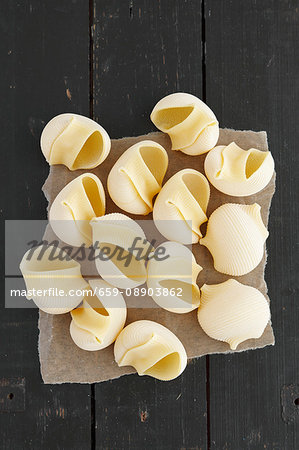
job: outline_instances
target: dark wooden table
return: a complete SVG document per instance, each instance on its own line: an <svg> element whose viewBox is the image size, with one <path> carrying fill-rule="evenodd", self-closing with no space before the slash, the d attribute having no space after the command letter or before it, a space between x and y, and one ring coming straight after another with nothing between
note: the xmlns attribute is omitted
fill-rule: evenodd
<svg viewBox="0 0 299 450"><path fill-rule="evenodd" d="M206 100L223 126L239 129L266 130L278 173L277 186L270 217L270 236L267 243L269 259L266 271L276 340L275 347L240 354L204 357L190 363L181 378L168 383L132 376L96 385L43 385L39 372L37 310L1 310L0 321L0 449L218 449L256 449L297 450L299 446L298 323L298 270L295 266L295 245L298 226L298 210L295 197L298 180L298 79L299 69L298 46L299 0L1 0L1 60L1 182L1 215L3 219L46 219L46 202L40 189L48 173L48 166L39 150L39 138L42 127L52 117L62 112L74 112L89 116L100 122L113 138L146 133L154 129L149 119L151 108L162 96L177 91L190 92Z"/></svg>

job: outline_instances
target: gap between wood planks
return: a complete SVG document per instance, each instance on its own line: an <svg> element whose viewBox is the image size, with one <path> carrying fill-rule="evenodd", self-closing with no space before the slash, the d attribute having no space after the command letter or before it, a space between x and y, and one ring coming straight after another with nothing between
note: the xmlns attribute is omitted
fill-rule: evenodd
<svg viewBox="0 0 299 450"><path fill-rule="evenodd" d="M202 100L206 103L206 48L205 17L205 0L201 0L201 38L202 52L201 50L202 58ZM209 359L209 355L206 355L206 399L207 421L207 450L211 450L211 443L210 422L210 380Z"/></svg>
<svg viewBox="0 0 299 450"><path fill-rule="evenodd" d="M93 38L94 14L94 4L93 0L89 0L89 112L90 118L94 119L94 106L93 108L94 100L94 85L93 81L94 71L94 42ZM90 384L90 412L91 416L90 425L90 432L91 450L96 450L96 413L95 409L96 405L95 392L95 384Z"/></svg>

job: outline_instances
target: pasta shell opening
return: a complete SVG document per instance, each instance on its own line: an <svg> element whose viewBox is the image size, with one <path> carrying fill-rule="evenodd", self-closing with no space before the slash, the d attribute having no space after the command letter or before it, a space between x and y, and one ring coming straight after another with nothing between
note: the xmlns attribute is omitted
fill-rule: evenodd
<svg viewBox="0 0 299 450"><path fill-rule="evenodd" d="M165 173L165 161L167 163L167 156L163 153L159 147L149 146L142 146L139 150L141 157L151 173L155 178L158 183L161 184Z"/></svg>
<svg viewBox="0 0 299 450"><path fill-rule="evenodd" d="M101 197L97 183L91 177L87 176L82 178L82 183L87 197L94 212L96 217L102 216L105 212L105 207L103 204L102 197Z"/></svg>
<svg viewBox="0 0 299 450"><path fill-rule="evenodd" d="M208 154L204 163L204 167L206 175L212 185L221 192L233 196L247 196L255 194L265 188L273 176L274 170L274 161L270 152L259 150L252 148L245 150L238 146L235 142L231 142L228 146L215 146Z"/></svg>
<svg viewBox="0 0 299 450"><path fill-rule="evenodd" d="M165 130L169 130L182 122L191 114L194 109L194 106L188 106L184 107L178 107L162 109L157 111L155 115L155 121L158 125L159 128Z"/></svg>
<svg viewBox="0 0 299 450"><path fill-rule="evenodd" d="M153 218L156 226L162 235L169 240L187 244L196 243L202 235L200 228L203 223L207 221L206 210L209 199L210 193L209 183L203 174L193 169L183 169L171 177L162 188L155 201L153 211ZM173 220L173 225L169 222Z"/></svg>
<svg viewBox="0 0 299 450"><path fill-rule="evenodd" d="M116 205L125 211L135 214L147 215L153 208L153 198L161 189L162 182L168 165L168 158L167 153L163 147L154 141L149 140L145 140L137 143L128 148L118 159L112 168L108 176L107 185L110 196Z"/></svg>
<svg viewBox="0 0 299 450"><path fill-rule="evenodd" d="M246 176L247 179L255 173L260 167L261 166L268 155L268 152L264 152L256 151L252 149L249 154L246 162L245 170Z"/></svg>
<svg viewBox="0 0 299 450"><path fill-rule="evenodd" d="M148 375L158 379L164 381L174 378L180 373L181 362L180 361L180 356L177 352L173 352L166 356L161 359L151 367L145 371L144 370L144 375Z"/></svg>
<svg viewBox="0 0 299 450"><path fill-rule="evenodd" d="M97 340L101 345L103 341L103 337L107 331L109 327L110 318L108 311L104 308L99 299L94 295L91 297L86 297L83 301L83 305L77 308L71 312L72 318L78 328L82 330L86 331L92 334Z"/></svg>
<svg viewBox="0 0 299 450"><path fill-rule="evenodd" d="M162 380L166 380L178 376L180 365L180 361L174 358L169 358L167 357L173 354L181 355L176 351L171 351L169 347L169 343L161 341L161 337L153 333L145 341L130 348L122 357L120 363L121 366L128 365L132 365L137 371L139 375L149 375ZM178 368L178 370L174 369Z"/></svg>
<svg viewBox="0 0 299 450"><path fill-rule="evenodd" d="M49 211L49 220L52 228L55 233L60 239L68 244L75 246L79 246L83 244L90 246L92 239L92 231L89 223L93 218L101 216L105 214L105 194L103 186L101 182L97 176L91 173L86 173L74 179L63 188L58 194L54 200Z"/></svg>
<svg viewBox="0 0 299 450"><path fill-rule="evenodd" d="M157 128L169 135L172 145L172 150L179 150L189 155L198 155L206 152L215 146L219 135L219 125L215 116L211 109L203 102L198 98L190 94L178 92L165 97L158 102L153 109L150 117Z"/></svg>
<svg viewBox="0 0 299 450"><path fill-rule="evenodd" d="M156 322L145 320L140 320L127 325L120 333L115 341L114 352L115 360L120 367L127 366L133 366L140 375L148 375L161 380L168 380L176 378L185 369L187 362L187 356L183 345L176 335L168 329Z"/></svg>
<svg viewBox="0 0 299 450"><path fill-rule="evenodd" d="M88 138L85 142L77 156L73 164L73 171L83 167L88 168L92 168L97 162L100 158L103 151L103 139L99 131L94 131Z"/></svg>
<svg viewBox="0 0 299 450"><path fill-rule="evenodd" d="M48 122L43 131L41 137L41 148L43 153L50 165L62 164L69 168L71 171L79 169L91 169L101 164L108 155L111 147L111 142L108 134L100 125L91 119L77 114L65 113L57 116Z"/></svg>
<svg viewBox="0 0 299 450"><path fill-rule="evenodd" d="M107 347L112 344L124 326L126 318L126 304L121 293L118 290L112 295L108 293L112 286L101 279L89 280L89 290L83 300L82 305L71 312L72 320L70 326L70 333L74 342L79 348L89 351L97 351Z"/></svg>
<svg viewBox="0 0 299 450"><path fill-rule="evenodd" d="M84 300L85 300L92 309L102 316L108 317L110 315L109 313L100 300L98 296L93 293L90 295L86 296Z"/></svg>
<svg viewBox="0 0 299 450"><path fill-rule="evenodd" d="M146 197L148 196L143 192L144 193L139 192L137 184L134 180L131 175L127 173L127 172L124 168L120 168L118 172L122 174L126 177L129 184L136 197L135 202L137 204L136 199L140 200L144 204L145 208L145 213L148 214L152 209L152 200ZM124 210L127 211L128 207L123 205L122 204ZM132 212L131 210L127 212Z"/></svg>
<svg viewBox="0 0 299 450"><path fill-rule="evenodd" d="M207 181L203 177L199 177L196 173L186 173L182 175L182 179L189 191L195 199L196 201L205 213L207 206L209 198L209 192L207 189Z"/></svg>

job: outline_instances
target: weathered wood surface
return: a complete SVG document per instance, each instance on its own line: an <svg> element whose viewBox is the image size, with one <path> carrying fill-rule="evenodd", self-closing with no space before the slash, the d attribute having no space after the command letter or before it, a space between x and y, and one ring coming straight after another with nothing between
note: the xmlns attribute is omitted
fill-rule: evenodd
<svg viewBox="0 0 299 450"><path fill-rule="evenodd" d="M298 332L299 317L298 300L298 270L295 266L295 246L298 241L298 201L294 198L298 190L298 154L297 143L299 139L298 120L298 88L299 56L298 51L299 29L299 2L268 0L259 1L237 0L226 1L206 0L205 5L206 51L206 91L207 101L223 125L242 129L267 130L270 148L276 161L277 179L277 191L274 197L270 218L270 236L267 242L268 252L268 264L266 268L266 279L271 300L272 319L276 340L276 347L225 357L218 356L210 357L209 383L210 387L210 441L212 449L254 449L293 450L299 448L299 414L287 423L282 414L283 409L281 393L290 385L298 383L299 369L298 355L299 351ZM294 403L295 398L288 397L289 403Z"/></svg>
<svg viewBox="0 0 299 450"><path fill-rule="evenodd" d="M37 313L33 310L2 310L0 318L0 449L138 449L143 448L172 449L254 449L293 450L299 447L298 426L299 395L298 386L298 307L295 303L298 279L295 264L295 245L298 228L295 185L298 180L296 168L298 132L296 109L298 102L298 28L299 4L297 0L89 0L23 0L3 0L0 5L1 53L1 127L2 189L7 195L1 201L1 217L7 219L44 219L46 203L40 189L49 170L39 149L39 136L44 123L58 113L71 111L93 116L107 129L113 138L145 133L154 129L148 117L152 107L159 98L176 90L187 91L206 99L223 126L242 129L267 130L278 173L277 188L270 219L269 260L266 272L276 339L276 347L240 354L203 358L190 364L180 379L165 383L133 375L94 386L79 385L43 386L40 379L37 346Z"/></svg>
<svg viewBox="0 0 299 450"><path fill-rule="evenodd" d="M39 0L19 1L2 0L0 4L1 51L0 55L1 75L1 107L0 111L1 125L1 179L2 183L1 214L2 219L37 219L46 218L46 202L40 189L49 170L39 147L40 130L50 118L63 111L71 111L89 114L89 74L88 51L89 41L88 18L88 5L84 0L75 2L60 0L43 1ZM38 310L2 309L0 319L0 448L5 450L42 449L90 449L91 429L90 386L68 385L45 386L41 381L37 346L38 332L37 324ZM4 227L2 223L1 248L4 248ZM4 293L4 278L1 276L1 292ZM1 252L1 264L4 268L4 252Z"/></svg>

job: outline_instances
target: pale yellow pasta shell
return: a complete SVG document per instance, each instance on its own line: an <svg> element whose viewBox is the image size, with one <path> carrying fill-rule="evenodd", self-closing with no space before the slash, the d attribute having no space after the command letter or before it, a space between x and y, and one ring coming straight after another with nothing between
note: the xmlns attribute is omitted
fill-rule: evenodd
<svg viewBox="0 0 299 450"><path fill-rule="evenodd" d="M272 177L274 172L274 161L270 151L262 151L252 148L248 150L244 150L233 142L227 146L218 146L211 150L206 157L204 166L206 175L213 186L220 191L231 196L247 196L252 195L260 191L268 184Z"/></svg>
<svg viewBox="0 0 299 450"><path fill-rule="evenodd" d="M147 268L148 271L147 284L150 295L159 306L171 312L183 314L191 311L197 308L200 303L200 292L196 282L197 277L202 268L196 261L190 249L179 243L170 241L162 243L156 250L157 252L159 248L164 249L164 259L153 258L149 260Z"/></svg>
<svg viewBox="0 0 299 450"><path fill-rule="evenodd" d="M209 183L203 174L193 169L183 169L174 175L167 181L158 195L154 204L153 217L156 227L165 238L185 244L197 243L202 235L199 227L207 220L206 211L209 199L210 193Z"/></svg>
<svg viewBox="0 0 299 450"><path fill-rule="evenodd" d="M257 204L247 205L227 203L222 205L213 212L210 217L208 223L206 236L200 240L200 244L206 246L212 254L214 261L214 266L217 271L230 275L236 276L240 276L250 272L260 263L264 254L264 244L268 236L268 232L262 220L260 211L261 207Z"/></svg>
<svg viewBox="0 0 299 450"><path fill-rule="evenodd" d="M204 285L201 289L201 304L198 310L198 321L204 332L214 339L226 342L230 345L231 349L235 350L239 344L249 339L261 337L270 319L270 311L268 303L263 294L255 288L250 286L244 285L233 279L230 279L222 283L213 285Z"/></svg>
<svg viewBox="0 0 299 450"><path fill-rule="evenodd" d="M190 94L178 92L165 97L158 102L151 113L151 119L158 129L168 134L171 140L173 150L180 150L189 155L197 155L205 153L212 149L216 145L219 135L219 124L212 110L203 102L198 98Z"/></svg>
<svg viewBox="0 0 299 450"><path fill-rule="evenodd" d="M163 381L171 380L179 376L185 369L187 362L187 357L186 352L182 343L170 330L156 322L145 320L140 320L127 325L121 332L117 338L114 347L115 360L120 367L125 366L133 366L140 375L148 375Z"/></svg>
<svg viewBox="0 0 299 450"><path fill-rule="evenodd" d="M62 164L66 166L71 170L86 169L90 169L96 167L104 161L110 152L111 142L108 134L101 126L91 119L77 114L69 113L65 113L57 116L48 122L43 131L41 137L41 149L47 161L50 165Z"/></svg>
<svg viewBox="0 0 299 450"><path fill-rule="evenodd" d="M59 248L52 246L44 246L42 245L30 250L24 255L20 264L20 268L26 285L28 299L32 299L37 306L42 310L50 314L63 314L68 312L77 307L84 297L86 289L89 289L88 285L82 277L79 263L69 257L68 254ZM55 295L62 291L63 295ZM41 291L41 296L37 291Z"/></svg>
<svg viewBox="0 0 299 450"><path fill-rule="evenodd" d="M105 214L105 194L103 186L101 182L97 176L91 173L86 173L74 179L63 188L54 200L49 211L49 221L54 232L60 239L70 245L76 246L80 246L84 244L88 247L92 242L92 231L89 221L95 217L101 216Z"/></svg>
<svg viewBox="0 0 299 450"><path fill-rule="evenodd" d="M116 213L112 213L99 218L95 218L91 222L93 233L93 243L95 251L95 261L97 270L101 277L109 283L119 288L132 288L143 284L146 280L147 275L145 263L153 248L147 240L145 235L142 229L134 220L123 214ZM136 255L132 249L134 242L141 249L141 253Z"/></svg>
<svg viewBox="0 0 299 450"><path fill-rule="evenodd" d="M116 288L101 279L96 280L89 280L90 291L93 295L85 297L81 306L71 312L72 320L70 326L70 334L75 344L83 350L92 351L100 350L107 347L113 343L124 326L126 318L126 304L122 295ZM115 290L117 290L117 295L114 294Z"/></svg>
<svg viewBox="0 0 299 450"><path fill-rule="evenodd" d="M148 140L144 140L132 146L123 153L113 166L109 174L107 182L108 190L111 197L115 204L125 211L134 214L140 214L145 215L152 211L152 202L153 198L161 189L162 183L168 164L168 158L167 153L161 145L153 141Z"/></svg>

